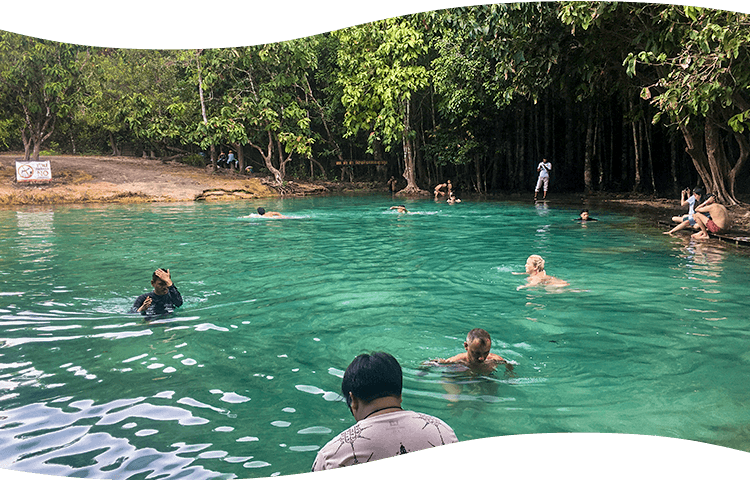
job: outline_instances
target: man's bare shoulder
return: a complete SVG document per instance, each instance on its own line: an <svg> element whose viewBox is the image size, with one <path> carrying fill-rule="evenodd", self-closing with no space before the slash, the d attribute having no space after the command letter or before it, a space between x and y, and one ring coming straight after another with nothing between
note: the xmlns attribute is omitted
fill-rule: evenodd
<svg viewBox="0 0 750 480"><path fill-rule="evenodd" d="M468 354L464 352L465 353L458 354L445 360L445 363L468 363Z"/></svg>

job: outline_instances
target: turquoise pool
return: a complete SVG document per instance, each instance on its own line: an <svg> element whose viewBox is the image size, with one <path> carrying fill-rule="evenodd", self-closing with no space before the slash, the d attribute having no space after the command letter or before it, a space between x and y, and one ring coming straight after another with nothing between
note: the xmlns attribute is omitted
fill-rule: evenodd
<svg viewBox="0 0 750 480"><path fill-rule="evenodd" d="M612 212L592 211L601 221L583 226L571 220L579 213L573 206L471 200L457 205L370 195L274 200L258 203L112 205L0 210L0 468L67 476L124 479L167 478L252 478L308 472L318 448L353 422L338 394L341 374L353 357L363 351L384 350L396 355L404 369L404 407L436 415L452 426L461 440L516 434L564 432L614 432L676 437L750 451L750 367L747 282L750 258L741 248L665 236L648 221ZM424 360L459 353L467 330L482 326L493 335L493 351L517 363L514 374L469 378L421 366ZM186 303L173 316L148 323L127 312L136 296L149 290L152 270L168 267ZM527 256L535 252L547 260L547 272L571 283L561 291L517 290ZM283 221L243 217L261 205L294 217ZM387 208L404 202L411 214L397 214Z"/></svg>

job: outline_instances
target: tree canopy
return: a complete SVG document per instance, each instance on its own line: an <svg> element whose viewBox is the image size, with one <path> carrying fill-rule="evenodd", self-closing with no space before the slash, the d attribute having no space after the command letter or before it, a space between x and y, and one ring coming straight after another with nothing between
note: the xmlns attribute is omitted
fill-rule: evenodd
<svg viewBox="0 0 750 480"><path fill-rule="evenodd" d="M750 147L750 15L678 5L565 1L489 5L448 9L373 22L307 38L267 45L192 51L125 50L71 46L0 31L0 149L24 149L26 158L37 157L43 145L65 152L183 156L201 153L215 165L217 152L235 151L241 163L273 177L277 185L292 177L334 174L341 165L341 176L383 181L392 176L403 177L405 194L422 194L449 178L463 192L528 191L532 189L540 158L554 159L553 186L558 191L630 191L667 195L699 182L729 205L750 188L745 170Z"/></svg>

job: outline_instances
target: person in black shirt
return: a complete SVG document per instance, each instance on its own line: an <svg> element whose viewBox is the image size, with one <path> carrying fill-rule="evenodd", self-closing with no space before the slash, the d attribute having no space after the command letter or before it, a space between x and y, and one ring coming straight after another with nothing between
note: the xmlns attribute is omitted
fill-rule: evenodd
<svg viewBox="0 0 750 480"><path fill-rule="evenodd" d="M153 273L151 284L154 288L153 292L140 295L135 301L131 309L130 313L140 313L149 317L173 312L175 308L180 307L183 303L181 295L172 282L170 273L168 269L159 268Z"/></svg>

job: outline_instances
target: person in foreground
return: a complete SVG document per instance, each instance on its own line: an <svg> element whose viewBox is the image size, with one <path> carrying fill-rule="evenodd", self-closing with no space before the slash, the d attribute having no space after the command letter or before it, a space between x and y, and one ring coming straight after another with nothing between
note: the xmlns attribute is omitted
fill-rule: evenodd
<svg viewBox="0 0 750 480"><path fill-rule="evenodd" d="M444 421L432 416L402 409L402 371L397 359L384 351L358 355L346 369L341 386L341 390L349 408L357 423L330 441L318 452L311 471L320 471L378 460L432 447L457 442L456 434Z"/></svg>
<svg viewBox="0 0 750 480"><path fill-rule="evenodd" d="M528 276L527 283L516 288L517 290L540 285L554 287L560 287L569 286L568 282L546 274L545 267L545 261L540 255L531 255L527 260L525 266L526 273Z"/></svg>
<svg viewBox="0 0 750 480"><path fill-rule="evenodd" d="M697 240L702 240L710 238L709 232L715 234L723 233L731 226L731 221L727 209L721 204L714 202L697 207L694 216L695 221L700 230L691 236Z"/></svg>
<svg viewBox="0 0 750 480"><path fill-rule="evenodd" d="M491 348L491 340L490 335L486 330L479 328L475 328L467 333L466 341L463 344L466 351L444 360L440 358L429 361L440 364L459 364L465 366L473 372L482 373L488 373L494 371L498 365L505 365L510 372L513 368L513 364L507 361L502 357L496 354L490 352Z"/></svg>
<svg viewBox="0 0 750 480"><path fill-rule="evenodd" d="M173 283L168 269L158 268L152 275L151 285L153 286L153 291L139 296L135 301L129 313L140 313L149 317L173 312L175 308L180 307L183 303L181 295Z"/></svg>

